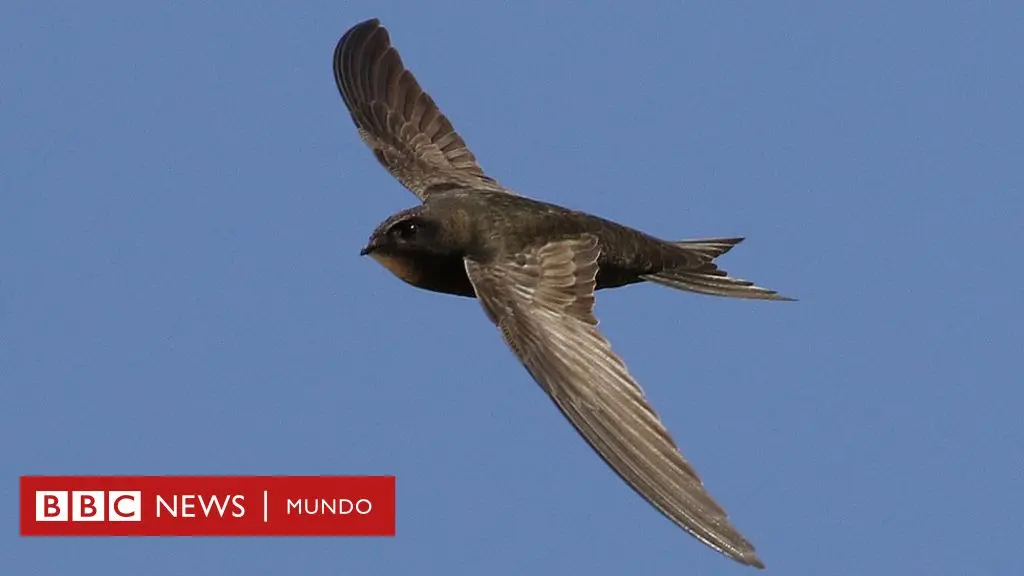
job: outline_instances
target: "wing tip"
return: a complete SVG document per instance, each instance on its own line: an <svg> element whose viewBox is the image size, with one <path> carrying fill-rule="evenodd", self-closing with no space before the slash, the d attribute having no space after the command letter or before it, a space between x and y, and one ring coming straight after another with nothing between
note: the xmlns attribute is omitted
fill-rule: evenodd
<svg viewBox="0 0 1024 576"><path fill-rule="evenodd" d="M336 44L333 56L333 64L336 82L339 88L342 89L342 76L348 72L346 68L346 52L350 54L357 44L365 45L376 31L380 30L386 37L384 44L390 47L390 39L386 28L382 26L378 18L371 18L356 24L346 30Z"/></svg>
<svg viewBox="0 0 1024 576"><path fill-rule="evenodd" d="M370 18L351 26L343 35L339 43L339 45L344 43L345 40L358 32L370 29L382 28L379 18L373 17L375 18Z"/></svg>

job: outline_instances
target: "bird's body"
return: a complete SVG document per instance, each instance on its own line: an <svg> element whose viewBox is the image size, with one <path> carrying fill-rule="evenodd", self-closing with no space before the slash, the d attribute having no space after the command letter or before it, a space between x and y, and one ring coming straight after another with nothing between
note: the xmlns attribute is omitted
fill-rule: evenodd
<svg viewBox="0 0 1024 576"><path fill-rule="evenodd" d="M610 220L516 194L483 171L461 137L404 65L377 19L351 27L340 39L333 58L336 83L361 137L384 167L423 202L393 215L376 227L362 253L373 257L397 277L418 288L477 299L509 347L572 425L609 466L656 509L707 545L744 564L764 568L752 545L731 525L724 510L713 500L627 369L600 331L593 311L595 291L647 281L697 293L746 299L789 300L775 292L728 275L713 262L743 239L739 237L667 241Z"/></svg>
<svg viewBox="0 0 1024 576"><path fill-rule="evenodd" d="M601 249L596 289L612 288L644 281L643 276L659 272L663 269L688 266L695 258L687 249L634 229L600 217L520 196L503 193L460 189L433 194L414 212L422 216L444 221L445 227L457 232L457 246L444 253L418 252L399 254L375 254L376 258L403 280L422 289L475 298L476 294L467 275L464 260L466 256L485 262L509 253L517 253L558 240L577 238L584 234L595 234Z"/></svg>

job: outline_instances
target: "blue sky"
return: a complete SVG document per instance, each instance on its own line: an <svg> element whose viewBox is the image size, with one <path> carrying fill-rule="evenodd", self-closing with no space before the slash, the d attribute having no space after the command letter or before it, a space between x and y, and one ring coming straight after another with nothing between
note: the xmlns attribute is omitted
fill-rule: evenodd
<svg viewBox="0 0 1024 576"><path fill-rule="evenodd" d="M606 332L715 496L757 548L772 574L1024 574L1019 545L1024 536L1021 239L1024 213L1022 11L1017 3L836 3L516 2L503 7L407 1L157 5L134 2L25 2L6 5L0 18L0 357L1 517L8 519L0 553L8 574L511 574L753 574L702 546L641 502L582 442L505 347L474 301L413 290L358 252L377 222L416 201L380 168L359 140L333 84L329 60L344 29L368 17L382 18L401 54L493 176L526 195L607 216L665 238L745 234L749 240L721 260L728 271L800 298L795 304L719 300L645 285L600 293L597 311ZM391 539L22 539L15 536L18 474L395 474L398 478L398 537Z"/></svg>

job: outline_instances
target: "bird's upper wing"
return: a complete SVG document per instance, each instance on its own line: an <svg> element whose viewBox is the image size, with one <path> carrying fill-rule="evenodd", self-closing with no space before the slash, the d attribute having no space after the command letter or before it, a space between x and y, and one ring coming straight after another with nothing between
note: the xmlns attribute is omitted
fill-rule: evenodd
<svg viewBox="0 0 1024 576"><path fill-rule="evenodd" d="M424 201L431 192L459 187L509 192L482 171L471 151L427 93L423 91L410 71L406 70L396 49L391 45L388 32L375 18L358 24L347 31L338 42L334 55L334 73L337 86L360 134L381 164L406 187Z"/></svg>
<svg viewBox="0 0 1024 576"><path fill-rule="evenodd" d="M600 331L593 311L595 284L600 251L597 238L589 234L579 238L552 242L527 253L486 264L465 260L470 280L489 318L497 325L507 344L581 435L631 487L674 522L711 547L744 564L763 567L752 546L730 523L725 512L709 495L695 471L682 456L666 428L647 401L645 395Z"/></svg>

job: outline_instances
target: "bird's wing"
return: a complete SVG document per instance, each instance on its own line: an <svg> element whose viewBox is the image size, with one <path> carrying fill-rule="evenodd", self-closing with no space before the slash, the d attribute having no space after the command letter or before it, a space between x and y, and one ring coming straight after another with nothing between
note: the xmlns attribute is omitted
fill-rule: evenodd
<svg viewBox="0 0 1024 576"><path fill-rule="evenodd" d="M388 32L375 18L358 24L347 31L338 42L334 55L334 73L337 86L361 136L381 164L407 188L423 201L432 192L455 188L470 188L508 192L492 178L486 175L465 143L427 93L423 91L410 71L406 70L396 49L391 45Z"/></svg>
<svg viewBox="0 0 1024 576"><path fill-rule="evenodd" d="M629 485L667 517L711 547L744 564L763 567L752 545L731 525L724 510L711 498L697 474L680 452L641 389L600 331L593 311L595 284L600 251L597 238L589 234L579 238L552 242L524 254L510 256L490 264L466 259L468 276L489 318L496 324L508 345L586 441Z"/></svg>

